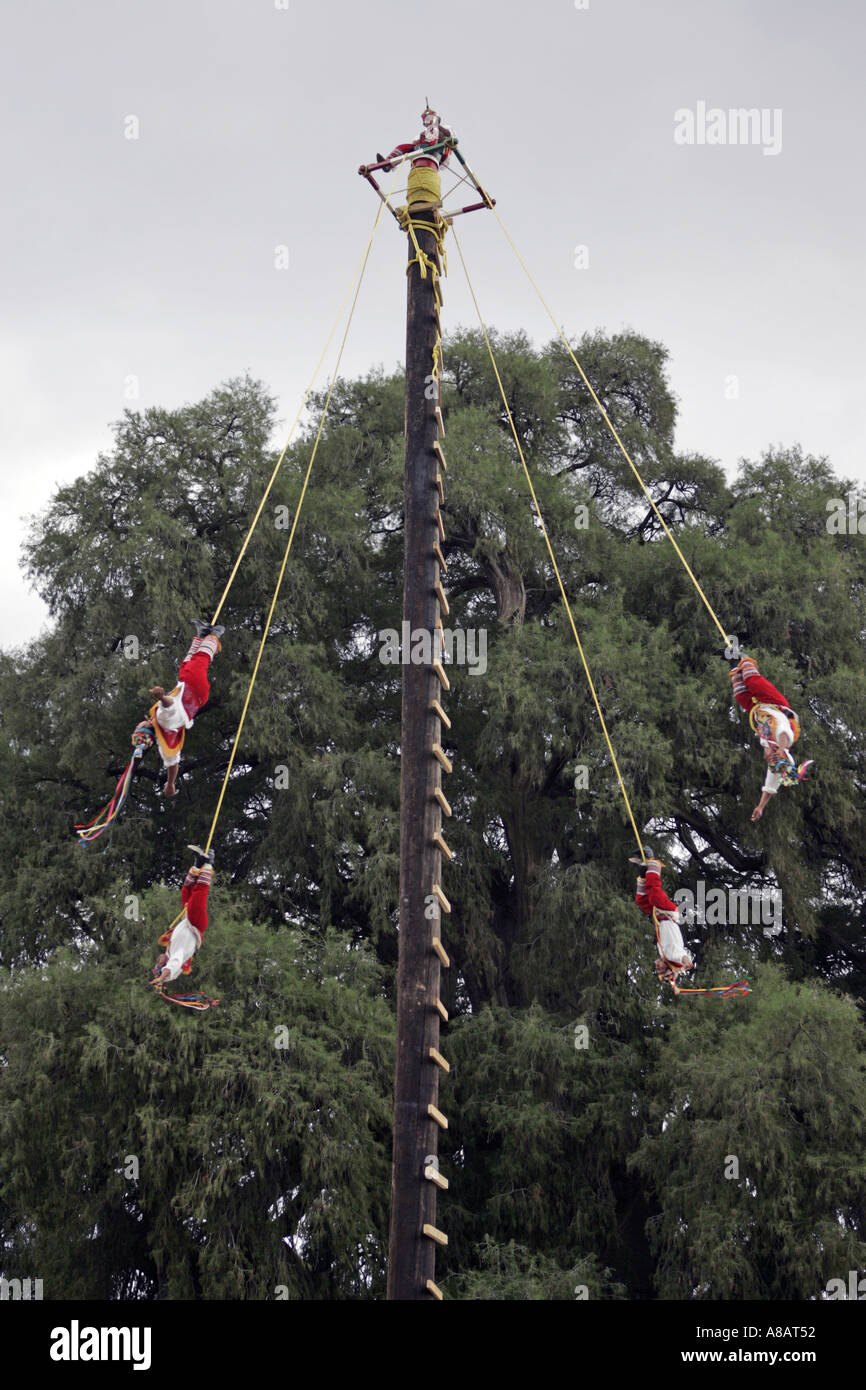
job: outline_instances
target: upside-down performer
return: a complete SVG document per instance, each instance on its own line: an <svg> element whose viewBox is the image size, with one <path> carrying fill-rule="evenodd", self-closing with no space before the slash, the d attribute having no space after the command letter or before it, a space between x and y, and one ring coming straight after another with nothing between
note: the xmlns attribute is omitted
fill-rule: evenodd
<svg viewBox="0 0 866 1390"><path fill-rule="evenodd" d="M201 945L208 926L207 901L213 877L214 852L205 850L195 845L189 845L194 855L193 864L188 871L181 890L182 911L178 920L158 941L165 948L153 967L151 983L159 989L179 976L182 971L188 974L191 968L192 958Z"/></svg>
<svg viewBox="0 0 866 1390"><path fill-rule="evenodd" d="M208 668L220 645L219 639L225 629L195 619L196 635L179 670L179 683L169 695L162 687L151 687L150 694L157 696L157 703L151 707L148 716L137 725L132 735L133 754L120 776L112 798L90 822L76 824L75 830L81 844L91 843L112 829L127 798L136 768L152 743L156 742L167 771L165 795L171 797L177 794L176 781L185 731L192 726L194 716L207 702L210 691Z"/></svg>
<svg viewBox="0 0 866 1390"><path fill-rule="evenodd" d="M799 720L785 696L761 675L753 659L745 655L730 672L734 699L748 713L750 725L760 742L768 766L760 800L751 815L752 822L760 819L771 797L783 786L795 785L804 779L812 760L796 765L790 750L801 734Z"/></svg>
<svg viewBox="0 0 866 1390"><path fill-rule="evenodd" d="M161 685L151 688L149 693L157 697L157 702L149 710L149 720L167 775L164 792L168 798L177 795L177 778L185 732L192 727L194 718L207 702L210 692L208 670L211 662L221 647L220 639L225 628L195 620L196 635L178 671L178 683L168 695Z"/></svg>
<svg viewBox="0 0 866 1390"><path fill-rule="evenodd" d="M652 849L645 845L643 849L644 861L637 855L629 857L629 863L640 865L643 870L637 881L635 901L644 913L657 922L657 944L659 956L655 963L655 969L660 979L675 985L679 973L693 969L693 963L686 951L680 928L681 917L677 905L667 897L661 885L661 870L664 866L661 860L654 857Z"/></svg>

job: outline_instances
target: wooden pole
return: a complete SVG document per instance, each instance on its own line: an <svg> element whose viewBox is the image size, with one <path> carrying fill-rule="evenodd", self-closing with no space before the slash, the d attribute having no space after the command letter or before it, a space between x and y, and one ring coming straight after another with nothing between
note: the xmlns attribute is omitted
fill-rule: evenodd
<svg viewBox="0 0 866 1390"><path fill-rule="evenodd" d="M436 1299L435 1250L446 1239L436 1227L437 1182L424 1176L439 1166L426 1162L438 1149L439 1022L440 959L431 943L441 935L439 907L431 888L440 882L441 852L433 837L441 828L441 768L431 750L441 737L441 720L434 705L443 691L431 661L411 660L421 641L433 644L440 604L435 593L441 570L433 552L439 541L439 465L433 446L437 439L438 384L432 377L438 330L436 291L431 267L423 277L410 235L407 306L404 507L404 566L398 994L393 1155L387 1298L397 1300ZM418 246L440 268L433 211L419 211L413 218Z"/></svg>

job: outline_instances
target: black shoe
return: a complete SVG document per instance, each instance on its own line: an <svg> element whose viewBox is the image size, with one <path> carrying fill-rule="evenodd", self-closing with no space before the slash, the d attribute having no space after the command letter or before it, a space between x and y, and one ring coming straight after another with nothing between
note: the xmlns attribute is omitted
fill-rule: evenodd
<svg viewBox="0 0 866 1390"><path fill-rule="evenodd" d="M215 855L213 849L206 851L199 846L191 844L186 847L193 852L195 857L194 862L194 867L198 869L207 864L213 865L215 861Z"/></svg>
<svg viewBox="0 0 866 1390"><path fill-rule="evenodd" d="M209 635L215 635L218 639L225 633L225 626L210 624L196 619L194 622L196 630L196 637L203 638Z"/></svg>

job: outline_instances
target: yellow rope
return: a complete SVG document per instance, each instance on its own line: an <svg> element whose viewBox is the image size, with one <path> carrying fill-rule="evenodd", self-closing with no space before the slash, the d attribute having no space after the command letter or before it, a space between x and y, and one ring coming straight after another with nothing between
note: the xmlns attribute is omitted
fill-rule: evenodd
<svg viewBox="0 0 866 1390"><path fill-rule="evenodd" d="M421 279L426 279L427 267L431 270L435 289L440 273L435 260L422 251L415 234L415 229L433 232L437 240L437 249L443 261L443 273L447 274L447 259L444 243L446 224L442 219L434 214L435 223L417 222L412 219L408 210L403 209L397 216L402 228L408 232L417 254L407 262L406 270L407 276L412 265L418 262Z"/></svg>
<svg viewBox="0 0 866 1390"><path fill-rule="evenodd" d="M186 909L185 904L172 921L164 934L170 933L184 915Z"/></svg>
<svg viewBox="0 0 866 1390"><path fill-rule="evenodd" d="M579 653L629 818L643 861L646 862L641 841L628 795L619 767L594 684L585 656L548 533L518 435L487 331L467 268L459 240L452 225L452 231L494 371L508 419L557 581L562 599Z"/></svg>
<svg viewBox="0 0 866 1390"><path fill-rule="evenodd" d="M506 228L499 213L489 197L484 195L488 203L523 269L555 327L558 335L600 412L622 454L632 471L694 585L718 630L727 645L730 639L653 499L613 423L566 338L542 293Z"/></svg>
<svg viewBox="0 0 866 1390"><path fill-rule="evenodd" d="M206 852L210 849L236 755L237 749L281 587L312 470L339 370L374 237L378 228L384 203L380 202L375 222L363 258L351 307L324 406L321 414L313 448L307 468L279 573L256 658L243 707L207 840L204 848Z"/></svg>
<svg viewBox="0 0 866 1390"><path fill-rule="evenodd" d="M242 560L277 476L283 463L305 406L312 392L320 370L352 292L364 272L371 247L380 220L378 213L367 245L330 331L326 343L294 419L283 449L273 470L213 616L212 623L216 623L236 576Z"/></svg>
<svg viewBox="0 0 866 1390"><path fill-rule="evenodd" d="M551 544L513 419L485 324L483 320L457 235L452 224L452 231L485 341L518 452L529 487L550 558L555 572L560 592L577 646L607 746L617 778L632 828L634 832L643 865L647 863L641 838L638 832L634 816L597 695L596 689L589 670ZM671 982L675 995L684 994L713 994L728 987L721 986L703 989L689 988L678 986L675 980ZM588 386L626 457L627 453L596 395L587 381ZM699 585L692 575L694 581L726 642L728 638L714 614ZM664 960L661 948L659 930L659 921L654 907L652 913L658 949ZM690 570L671 535L670 538L690 574ZM585 381L586 377L573 355L571 354ZM645 493L652 504L652 500L644 486ZM736 992L743 993L743 989L739 988ZM643 485L632 463L634 471Z"/></svg>
<svg viewBox="0 0 866 1390"><path fill-rule="evenodd" d="M423 203L441 203L441 180L438 168L427 168L413 164L408 177L407 188L407 203L410 209L414 204ZM417 152L413 152L414 159L418 157Z"/></svg>

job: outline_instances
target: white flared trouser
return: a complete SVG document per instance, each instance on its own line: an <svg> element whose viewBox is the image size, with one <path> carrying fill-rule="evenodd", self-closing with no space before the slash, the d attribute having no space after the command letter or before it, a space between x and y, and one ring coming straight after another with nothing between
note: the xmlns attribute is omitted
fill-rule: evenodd
<svg viewBox="0 0 866 1390"><path fill-rule="evenodd" d="M781 735L787 735L789 742L787 752L792 747L794 740L794 730L788 718L777 706L761 704L755 707L754 717L756 728L760 729L761 725L769 724L773 742L777 744ZM762 791L775 795L782 784L781 775L772 772L768 767ZM762 748L769 748L770 742L759 733L759 738Z"/></svg>
<svg viewBox="0 0 866 1390"><path fill-rule="evenodd" d="M178 977L185 962L193 956L201 943L200 935L184 916L172 931L169 943L168 956L169 980L173 981Z"/></svg>
<svg viewBox="0 0 866 1390"><path fill-rule="evenodd" d="M686 954L685 946L677 920L670 916L666 916L657 910L659 942L662 955L666 960L675 965L679 964Z"/></svg>

